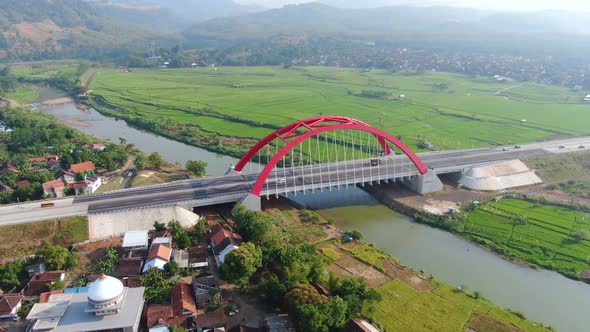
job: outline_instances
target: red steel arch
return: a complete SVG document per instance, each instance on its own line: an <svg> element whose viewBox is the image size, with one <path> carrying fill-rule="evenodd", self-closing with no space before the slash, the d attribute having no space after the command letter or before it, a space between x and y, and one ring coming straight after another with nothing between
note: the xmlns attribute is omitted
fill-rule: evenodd
<svg viewBox="0 0 590 332"><path fill-rule="evenodd" d="M291 139L268 163L259 176L252 190L252 194L259 196L268 177L272 171L283 157L302 142L310 138L329 131L346 130L346 129L364 131L373 134L383 148L385 155L391 154L391 150L387 143L389 141L399 148L413 163L422 175L427 172L427 168L416 154L407 146L396 137L356 119L346 117L334 116L321 116L295 122L278 130L267 136L260 141L246 153L242 159L235 165L234 170L241 172L247 163L265 146L277 138L284 140ZM303 133L298 133L297 131L303 128L308 129Z"/></svg>

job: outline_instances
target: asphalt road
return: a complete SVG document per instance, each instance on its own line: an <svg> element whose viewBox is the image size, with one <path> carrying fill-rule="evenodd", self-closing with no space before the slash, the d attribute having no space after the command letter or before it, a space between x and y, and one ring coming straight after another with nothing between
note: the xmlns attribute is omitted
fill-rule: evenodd
<svg viewBox="0 0 590 332"><path fill-rule="evenodd" d="M245 194L249 192L256 181L258 174L231 174L225 176L177 181L165 184L119 190L105 193L45 202L54 202L56 206L48 208L40 208L41 202L32 202L8 205L0 207L0 224L15 224L75 215L85 215L89 213L103 213L156 206L163 206L184 203L195 206L236 201ZM270 195L296 191L317 189L328 186L342 186L356 183L391 179L393 174L397 177L418 175L418 172L405 155L382 157L379 166L371 166L369 160L360 160L326 164L320 164L274 170L267 180L261 195ZM440 174L460 171L471 166L515 159L525 159L546 154L572 152L590 148L590 137L551 141L522 145L518 149L514 146L448 151L427 152L418 154L427 167Z"/></svg>

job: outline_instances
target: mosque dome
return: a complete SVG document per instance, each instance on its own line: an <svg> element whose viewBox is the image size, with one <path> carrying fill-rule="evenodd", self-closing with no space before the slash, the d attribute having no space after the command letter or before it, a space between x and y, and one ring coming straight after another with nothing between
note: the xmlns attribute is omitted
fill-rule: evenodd
<svg viewBox="0 0 590 332"><path fill-rule="evenodd" d="M88 290L88 299L91 304L108 305L108 304L117 302L121 298L124 289L123 285L121 281L113 277L101 274L99 278L95 281L90 284Z"/></svg>

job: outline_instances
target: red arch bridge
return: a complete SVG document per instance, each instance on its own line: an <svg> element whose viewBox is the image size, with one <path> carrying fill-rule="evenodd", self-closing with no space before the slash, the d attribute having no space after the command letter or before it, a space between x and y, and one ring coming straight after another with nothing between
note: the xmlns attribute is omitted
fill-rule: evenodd
<svg viewBox="0 0 590 332"><path fill-rule="evenodd" d="M265 137L249 150L237 164L224 176L182 180L161 184L69 198L0 206L0 222L13 224L61 217L174 206L189 208L240 201L251 209L260 209L260 196L283 195L293 195L369 183L398 181L419 194L441 190L443 186L436 174L449 174L453 177L461 177L464 171L475 166L517 159L523 159L560 152L575 151L590 145L590 136L526 144L515 147L492 147L466 150L414 153L396 137L356 119L338 116L321 116L295 122L277 130Z"/></svg>
<svg viewBox="0 0 590 332"><path fill-rule="evenodd" d="M294 122L273 132L262 139L247 152L231 170L247 177L251 184L251 196L296 194L345 187L352 185L388 181L426 175L428 169L419 157L407 146L396 137L357 119L339 116L320 116Z"/></svg>

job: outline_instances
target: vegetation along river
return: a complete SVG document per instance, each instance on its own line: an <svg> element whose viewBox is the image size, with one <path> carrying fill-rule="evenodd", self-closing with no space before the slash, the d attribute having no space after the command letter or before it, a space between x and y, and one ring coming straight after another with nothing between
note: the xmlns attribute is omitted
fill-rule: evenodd
<svg viewBox="0 0 590 332"><path fill-rule="evenodd" d="M431 274L436 278L454 285L465 285L469 291L477 290L494 302L502 306L523 312L530 318L552 326L559 331L590 331L590 317L587 312L590 307L590 285L568 279L556 273L543 270L539 271L514 264L450 233L413 222L411 218L397 213L380 204L367 193L357 188L347 190L318 193L311 195L290 197L302 204L316 210L324 217L334 219L342 229L356 229L362 232L366 241L375 245L416 270L424 270L427 276ZM183 164L188 160L202 160L208 162L208 175L222 175L236 159L227 156L223 156L130 127L125 122L101 115L94 110L80 111L73 103L49 106L37 105L41 111L56 116L67 124L94 136L116 142L122 138L147 153L159 152L166 160ZM39 92L41 100L62 97L60 92L45 89Z"/></svg>
<svg viewBox="0 0 590 332"><path fill-rule="evenodd" d="M448 232L413 222L411 218L396 212L381 204L367 193L358 188L345 190L319 193L312 195L299 195L291 198L303 205L315 210L325 218L335 220L339 227L346 230L360 230L365 240L400 260L402 264L409 266L416 270L423 270L426 276L432 274L435 278L454 285L465 285L469 292L478 291L498 305L525 313L528 318L552 326L558 331L590 331L590 317L588 313L590 306L590 285L569 279L557 273L544 270L536 270L509 262L494 254Z"/></svg>

